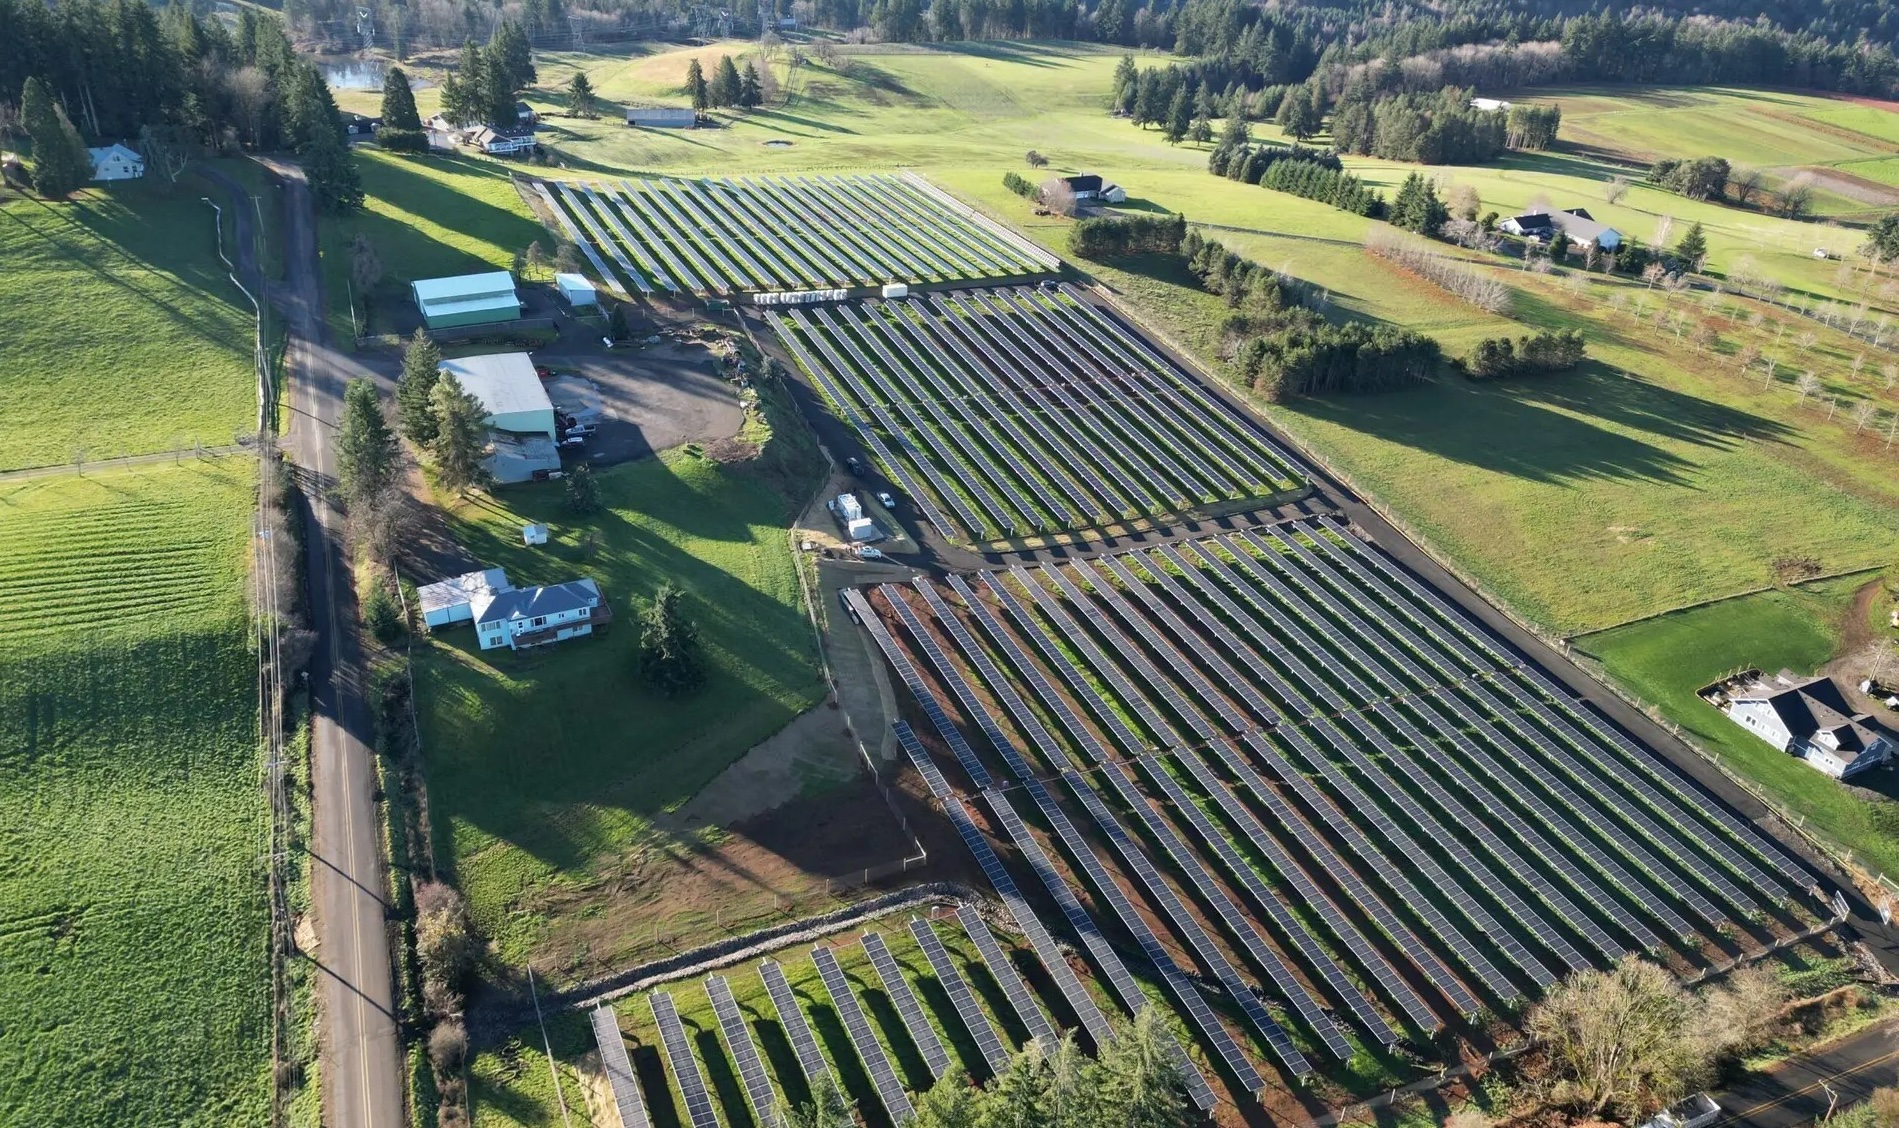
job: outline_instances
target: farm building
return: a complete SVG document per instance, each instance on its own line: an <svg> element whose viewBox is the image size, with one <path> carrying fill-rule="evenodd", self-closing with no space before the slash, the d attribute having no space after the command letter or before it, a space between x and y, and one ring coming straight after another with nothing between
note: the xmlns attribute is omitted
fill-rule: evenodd
<svg viewBox="0 0 1899 1128"><path fill-rule="evenodd" d="M515 110L517 122L522 125L531 126L538 122L538 114L526 101L516 101Z"/></svg>
<svg viewBox="0 0 1899 1128"><path fill-rule="evenodd" d="M440 370L454 375L465 391L475 396L482 404L491 433L492 452L486 465L497 482L510 483L532 480L537 473L560 469L554 409L527 353L507 353L444 360Z"/></svg>
<svg viewBox="0 0 1899 1128"><path fill-rule="evenodd" d="M650 128L694 128L697 124L697 112L691 108L647 107L629 107L626 112L626 125Z"/></svg>
<svg viewBox="0 0 1899 1128"><path fill-rule="evenodd" d="M381 128L381 119L353 112L346 112L341 115L345 126L345 132L351 139L360 139L370 137Z"/></svg>
<svg viewBox="0 0 1899 1128"><path fill-rule="evenodd" d="M513 155L530 151L535 148L537 143L531 127L497 129L490 126L484 126L468 135L465 143L491 155Z"/></svg>
<svg viewBox="0 0 1899 1128"><path fill-rule="evenodd" d="M473 620L473 601L510 588L503 568L493 568L463 574L421 586L417 590L425 625L433 629Z"/></svg>
<svg viewBox="0 0 1899 1128"><path fill-rule="evenodd" d="M1729 716L1754 734L1834 778L1845 779L1886 763L1899 748L1899 738L1877 723L1869 714L1853 712L1837 684L1827 677L1800 678L1784 670L1773 678L1760 678L1729 693L1725 710Z"/></svg>
<svg viewBox="0 0 1899 1128"><path fill-rule="evenodd" d="M1576 245L1585 246L1592 243L1604 251L1614 251L1619 247L1622 236L1619 231L1593 220L1586 209L1576 208L1558 212L1522 214L1505 220L1499 226L1507 233L1525 237L1547 240L1560 230Z"/></svg>
<svg viewBox="0 0 1899 1128"><path fill-rule="evenodd" d="M550 532L548 525L541 523L533 523L522 526L523 545L530 547L547 545Z"/></svg>
<svg viewBox="0 0 1899 1128"><path fill-rule="evenodd" d="M1098 200L1108 203L1120 203L1126 200L1126 191L1118 185L1106 181L1100 175L1089 174L1059 178L1073 193L1076 201L1089 201Z"/></svg>
<svg viewBox="0 0 1899 1128"><path fill-rule="evenodd" d="M1469 102L1469 107L1482 112L1493 112L1508 111L1513 104L1508 101L1484 97L1472 97Z"/></svg>
<svg viewBox="0 0 1899 1128"><path fill-rule="evenodd" d="M591 577L548 586L498 591L478 599L472 608L480 649L493 649L504 646L513 649L543 645L593 633L594 628L610 622L612 614Z"/></svg>
<svg viewBox="0 0 1899 1128"><path fill-rule="evenodd" d="M145 163L141 155L122 144L116 143L110 146L87 149L92 163L92 181L110 181L141 178L145 171Z"/></svg>
<svg viewBox="0 0 1899 1128"><path fill-rule="evenodd" d="M598 293L595 285L582 274L564 272L555 274L555 283L561 295L572 308L598 307Z"/></svg>
<svg viewBox="0 0 1899 1128"><path fill-rule="evenodd" d="M502 271L487 273L418 280L412 283L412 291L427 328L438 329L513 321L520 317L521 306L511 274Z"/></svg>

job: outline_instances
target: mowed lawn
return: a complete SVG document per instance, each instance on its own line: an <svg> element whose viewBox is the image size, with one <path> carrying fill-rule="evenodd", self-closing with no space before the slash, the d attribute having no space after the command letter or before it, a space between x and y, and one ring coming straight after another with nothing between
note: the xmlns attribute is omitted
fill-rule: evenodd
<svg viewBox="0 0 1899 1128"><path fill-rule="evenodd" d="M149 182L127 182L82 192L70 202L56 204L10 195L0 208L0 439L0 470L231 443L235 432L254 430L256 396L252 372L253 312L217 257L215 215L200 199L208 187L189 175L168 193Z"/></svg>
<svg viewBox="0 0 1899 1128"><path fill-rule="evenodd" d="M539 932L539 897L601 877L615 859L658 843L653 819L687 800L739 756L821 698L822 685L787 534L785 500L748 470L728 468L682 448L598 475L608 512L582 519L569 512L560 483L519 487L449 508L455 536L477 559L505 569L517 586L593 576L617 616L608 635L563 644L531 656L479 651L468 627L445 629L422 655L418 684L438 857L468 895L477 923L509 959L523 959ZM646 691L636 666L640 610L664 581L683 588L712 666L709 684L695 696L671 702ZM546 548L524 549L519 526L529 521L547 521L556 535Z"/></svg>
<svg viewBox="0 0 1899 1128"><path fill-rule="evenodd" d="M266 826L255 731L255 672L243 596L256 464L246 457L0 484L0 751L0 1124L75 1126L157 1124L221 1128L268 1122L267 919L260 855Z"/></svg>
<svg viewBox="0 0 1899 1128"><path fill-rule="evenodd" d="M1872 800L1765 743L1696 696L1695 690L1738 668L1756 667L1771 675L1784 668L1809 675L1833 656L1844 614L1849 614L1853 594L1871 575L1861 575L1743 597L1669 615L1579 639L1576 648L1600 661L1610 675L1647 701L1738 772L1760 783L1790 808L1810 819L1817 830L1855 851L1872 869L1899 875L1899 806L1890 799ZM1877 772L1856 782L1890 794L1893 786L1887 772Z"/></svg>

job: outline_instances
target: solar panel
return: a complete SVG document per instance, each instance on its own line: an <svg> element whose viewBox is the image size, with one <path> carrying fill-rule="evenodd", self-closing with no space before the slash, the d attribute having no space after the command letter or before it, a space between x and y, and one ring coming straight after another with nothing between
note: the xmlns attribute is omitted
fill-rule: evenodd
<svg viewBox="0 0 1899 1128"><path fill-rule="evenodd" d="M814 963L850 1040L869 1076L881 1102L894 1123L901 1124L913 1118L914 1110L897 1076L887 1053L871 1027L844 973L829 948L816 948L812 953Z"/></svg>
<svg viewBox="0 0 1899 1128"><path fill-rule="evenodd" d="M770 1078L742 1013L725 978L710 974L704 981L705 988L726 1043L737 1069L757 1124L769 1128L780 1123L778 1099Z"/></svg>
<svg viewBox="0 0 1899 1128"><path fill-rule="evenodd" d="M1247 600L1255 606L1321 670L1343 686L1351 697L1358 701L1375 700L1382 696L1342 663L1334 660L1321 638L1325 628L1309 621L1307 612L1248 551L1227 538L1216 537L1211 540L1236 559L1237 565L1224 567L1223 571ZM1195 545L1196 553L1203 547Z"/></svg>
<svg viewBox="0 0 1899 1128"><path fill-rule="evenodd" d="M1031 769L1007 737L1001 733L969 682L941 649L895 585L881 585L888 604L904 624L914 644L961 705L967 718L973 721L995 751L1003 758L1011 773L1018 777L1029 775ZM989 785L987 779L979 779L973 770L970 774L982 788Z"/></svg>
<svg viewBox="0 0 1899 1128"><path fill-rule="evenodd" d="M1013 687L1017 675L1004 673L991 659L989 655L954 615L927 578L919 577L914 583L941 627L950 635L959 650L976 670L994 698L1002 704L1020 732L1027 736L1047 764L1059 768L1067 764L1067 755L1059 744ZM984 731L999 748L1014 752L1006 739L997 740L1001 733L984 726ZM1026 762L1011 760L1011 766L1018 776L1029 774ZM892 591L890 598L896 600L902 598Z"/></svg>
<svg viewBox="0 0 1899 1128"><path fill-rule="evenodd" d="M1033 1039L1042 1039L1050 1046L1060 1039L1057 1031L1036 1002L1028 986L1005 955L989 929L973 906L964 903L957 910L957 917L990 972Z"/></svg>
<svg viewBox="0 0 1899 1128"><path fill-rule="evenodd" d="M1117 664L1068 612L1064 604L1050 596L1027 569L1015 564L1010 570L1055 628L1054 634L1066 644L1075 648L1088 662L1091 673L1107 681L1121 702L1127 706L1164 746L1185 743L1178 733L1153 705L1144 691L1135 687ZM1049 653L1049 633L1037 625L1006 587L992 577L986 580L1021 625L1024 634ZM1129 665L1137 663L1123 636L1110 630L1104 636ZM1085 614L1093 612L1096 627L1107 630L1106 620L1089 604L1078 608ZM1127 750L1138 754L1147 744L1129 732L1134 741ZM1073 665L1065 660L1055 668Z"/></svg>
<svg viewBox="0 0 1899 1128"><path fill-rule="evenodd" d="M695 1128L719 1128L720 1123L704 1078L669 995L660 991L652 991L648 995L669 1064L682 1096L691 1125Z"/></svg>
<svg viewBox="0 0 1899 1128"><path fill-rule="evenodd" d="M997 791L983 794L991 810L1076 930L1110 988L1131 1015L1151 1004L1109 941L1105 937L1009 802ZM1195 991L1138 917L1124 918L1176 997L1185 999ZM1049 819L1099 889L1114 885L1058 807L1044 808L1054 813ZM1215 1098L1206 1080L1180 1046L1169 1039L1190 1095L1203 1111L1211 1108ZM1222 1027L1217 1033L1231 1049L1231 1059L1252 1070ZM1050 798L1038 782L1031 789L1044 801ZM1129 906L1123 897L1112 906L1118 911Z"/></svg>
<svg viewBox="0 0 1899 1128"><path fill-rule="evenodd" d="M1409 926L1386 909L1381 899L1290 804L1269 787L1248 762L1224 742L1209 746L1230 772L1275 818L1275 825L1290 831L1317 865L1341 886L1462 1014L1475 1014L1482 1006L1446 968L1432 949L1416 939ZM1490 964L1430 901L1422 897L1406 875L1383 856L1356 827L1347 820L1302 777L1292 771L1288 785L1313 814L1336 832L1349 851L1360 858L1444 943L1478 975L1480 981L1506 999L1514 997L1515 987Z"/></svg>
<svg viewBox="0 0 1899 1128"><path fill-rule="evenodd" d="M864 933L862 940L863 946L906 1030L923 1059L933 1078L941 1077L952 1065L950 1056L881 936L875 933Z"/></svg>
<svg viewBox="0 0 1899 1128"><path fill-rule="evenodd" d="M1268 703L1262 699L1255 715L1277 717L1282 711L1304 716L1309 710L1308 704L1260 656L1261 651L1274 652L1275 644L1246 636L1211 615L1201 600L1149 557L1135 553L1123 558L1124 563L1137 562L1147 574L1185 610L1187 620L1204 635L1220 644L1244 665L1255 681L1268 687L1278 698ZM1167 557L1185 569L1198 592L1202 581L1195 570L1188 567L1176 552ZM1269 710L1261 714L1259 707ZM1172 546L1161 546L1170 551ZM1242 615L1237 621L1246 621Z"/></svg>
<svg viewBox="0 0 1899 1128"><path fill-rule="evenodd" d="M946 714L905 653L888 632L868 602L856 588L842 589L846 601L898 674L935 728L952 749L966 773L979 788L988 786L992 781L986 769ZM922 772L929 760L925 756L917 765ZM947 796L949 789L945 781L939 797Z"/></svg>
<svg viewBox="0 0 1899 1128"><path fill-rule="evenodd" d="M912 934L930 965L935 978L950 1000L960 1020L972 1039L992 1074L1001 1074L1008 1066L1010 1054L987 1015L982 1009L969 985L953 962L946 948L930 923L920 918L913 918L908 925Z"/></svg>
<svg viewBox="0 0 1899 1128"><path fill-rule="evenodd" d="M828 1086L836 1086L836 1080L811 1031L793 990L780 967L770 959L759 963L760 976L779 1016L780 1024L793 1049L801 1070L814 1094Z"/></svg>
<svg viewBox="0 0 1899 1128"><path fill-rule="evenodd" d="M1160 545L1156 551L1181 570L1184 585L1192 589L1191 595L1164 569L1149 568L1177 598L1194 609L1200 621L1212 625L1215 621L1205 608L1210 605L1224 614L1236 626L1224 633L1236 650L1243 651L1257 674L1282 695L1284 711L1300 716L1308 715L1314 702L1341 711L1349 707L1325 681L1311 677L1304 667L1274 636L1283 626L1264 612L1261 602L1248 597L1255 610L1249 612L1220 589L1215 577L1226 568L1203 546L1196 546L1196 553L1208 562L1208 571L1193 564L1171 545ZM1282 681L1271 678L1272 668L1257 658L1260 653L1274 656L1299 686L1297 694ZM1227 577L1237 590L1244 590L1244 585L1235 577ZM1268 632L1248 628L1251 623L1267 624Z"/></svg>
<svg viewBox="0 0 1899 1128"><path fill-rule="evenodd" d="M1082 803L1128 867L1134 872L1170 921L1176 934L1187 940L1208 972L1219 982L1285 1068L1297 1078L1312 1072L1312 1066L1279 1024L1270 1015L1224 955L1090 787L1072 774L1063 777L1071 790ZM1031 780L1031 789L1041 785Z"/></svg>
<svg viewBox="0 0 1899 1128"><path fill-rule="evenodd" d="M613 1006L605 1004L595 1007L590 1016L602 1063L623 1128L650 1128L650 1121L636 1075L631 1064Z"/></svg>

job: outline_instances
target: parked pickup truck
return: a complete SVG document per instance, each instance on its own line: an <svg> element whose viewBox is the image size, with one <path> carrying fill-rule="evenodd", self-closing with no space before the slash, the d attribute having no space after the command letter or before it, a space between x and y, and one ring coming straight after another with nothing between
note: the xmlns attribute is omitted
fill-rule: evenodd
<svg viewBox="0 0 1899 1128"><path fill-rule="evenodd" d="M1721 1116L1722 1108L1704 1091L1685 1098L1642 1124L1639 1128L1708 1128Z"/></svg>

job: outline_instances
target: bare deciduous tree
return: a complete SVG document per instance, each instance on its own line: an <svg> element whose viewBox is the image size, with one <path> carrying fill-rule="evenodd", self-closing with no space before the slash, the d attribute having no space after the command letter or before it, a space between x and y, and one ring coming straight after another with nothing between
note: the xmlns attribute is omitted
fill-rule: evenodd
<svg viewBox="0 0 1899 1128"><path fill-rule="evenodd" d="M1635 1111L1650 1099L1666 1102L1676 1099L1705 1074L1712 1059L1704 1039L1696 1037L1697 1004L1663 967L1629 956L1608 971L1588 970L1576 973L1555 988L1529 1015L1528 1030L1547 1050L1554 1077L1547 1096L1553 1103L1583 1111L1590 1116Z"/></svg>
<svg viewBox="0 0 1899 1128"><path fill-rule="evenodd" d="M1808 370L1800 376L1795 385L1800 402L1804 403L1807 398L1821 391L1824 386L1814 370Z"/></svg>
<svg viewBox="0 0 1899 1128"><path fill-rule="evenodd" d="M1751 166L1738 166L1731 170L1730 183L1736 202L1745 205L1749 203L1761 187L1764 175L1761 169Z"/></svg>
<svg viewBox="0 0 1899 1128"><path fill-rule="evenodd" d="M1610 177L1605 183L1603 191L1603 197L1606 202L1612 205L1618 204L1626 196L1630 186L1628 177L1618 174Z"/></svg>
<svg viewBox="0 0 1899 1128"><path fill-rule="evenodd" d="M1852 416L1855 426L1855 434L1859 434L1876 420L1879 413L1878 406L1871 401L1861 401L1854 409Z"/></svg>
<svg viewBox="0 0 1899 1128"><path fill-rule="evenodd" d="M1048 180L1041 187L1040 195L1042 204L1055 214L1074 217L1078 208L1078 202L1074 189L1062 178L1056 177Z"/></svg>
<svg viewBox="0 0 1899 1128"><path fill-rule="evenodd" d="M1421 277L1466 302L1493 313L1504 313L1511 307L1512 289L1501 280L1463 261L1433 250L1422 240L1406 238L1387 229L1374 229L1366 238L1365 246L1369 252Z"/></svg>

